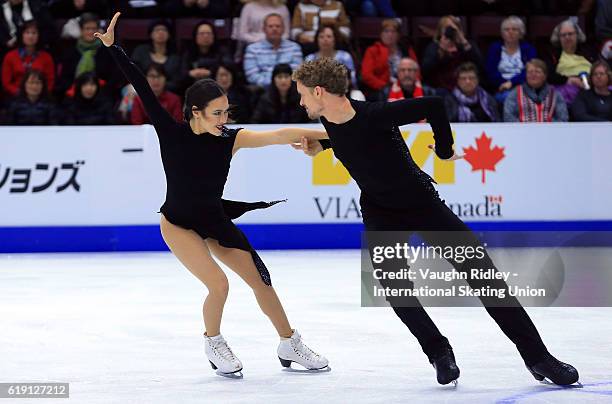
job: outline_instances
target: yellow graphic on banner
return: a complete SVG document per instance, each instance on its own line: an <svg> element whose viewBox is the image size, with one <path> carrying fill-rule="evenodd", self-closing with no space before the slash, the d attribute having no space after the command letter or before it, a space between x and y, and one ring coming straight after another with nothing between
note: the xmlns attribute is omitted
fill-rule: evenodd
<svg viewBox="0 0 612 404"><path fill-rule="evenodd" d="M346 185L350 182L351 178L348 172L342 163L334 157L332 150L327 150L320 153L313 158L313 173L312 177L313 185ZM434 153L427 145L434 144L433 131L419 131L414 140L409 147L412 156L416 164L422 168L430 157L435 157ZM433 163L433 178L439 184L451 184L455 182L455 161L445 161L438 158L434 158ZM410 131L402 131L402 136L406 141L410 136Z"/></svg>

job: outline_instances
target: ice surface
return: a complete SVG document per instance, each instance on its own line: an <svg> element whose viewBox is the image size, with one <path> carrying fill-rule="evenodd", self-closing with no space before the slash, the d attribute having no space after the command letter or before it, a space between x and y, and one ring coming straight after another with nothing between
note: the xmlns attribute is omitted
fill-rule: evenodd
<svg viewBox="0 0 612 404"><path fill-rule="evenodd" d="M306 343L329 358L332 372L313 374L283 372L275 353L278 339L271 324L260 311L248 286L228 270L230 292L223 319L222 332L244 365L244 378L236 381L215 375L204 355L201 303L206 290L172 255L164 253L3 255L0 259L0 382L70 382L70 403L359 403L530 402L539 403L612 402L612 308L528 308L551 353L579 368L583 389L566 389L537 383L525 368L516 350L482 308L437 308L427 309L453 346L461 374L458 388L437 385L434 372L412 335L389 308L360 308L360 251L346 251L261 251L293 327L298 328ZM18 403L41 402L22 398Z"/></svg>

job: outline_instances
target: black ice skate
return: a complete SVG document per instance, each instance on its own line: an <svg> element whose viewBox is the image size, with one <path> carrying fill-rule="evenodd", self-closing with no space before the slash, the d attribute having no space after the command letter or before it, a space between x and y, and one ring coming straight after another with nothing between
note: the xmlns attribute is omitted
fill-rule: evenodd
<svg viewBox="0 0 612 404"><path fill-rule="evenodd" d="M555 384L564 386L573 384L577 382L579 378L578 371L572 366L558 360L550 354L546 353L542 360L532 366L527 366L528 369L537 381L542 381L546 378Z"/></svg>
<svg viewBox="0 0 612 404"><path fill-rule="evenodd" d="M432 360L430 362L436 370L438 383L445 385L451 383L451 382L457 385L457 380L460 374L460 371L456 364L454 355L452 349L449 347L444 350L441 354Z"/></svg>

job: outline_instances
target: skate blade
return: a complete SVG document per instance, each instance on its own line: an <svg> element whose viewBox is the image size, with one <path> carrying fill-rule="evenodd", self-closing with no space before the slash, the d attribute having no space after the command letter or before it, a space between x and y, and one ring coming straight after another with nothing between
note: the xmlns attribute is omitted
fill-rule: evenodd
<svg viewBox="0 0 612 404"><path fill-rule="evenodd" d="M226 373L219 371L221 370L216 370L216 374L223 377L231 379L243 379L243 376L242 369L239 370L235 372L230 373Z"/></svg>
<svg viewBox="0 0 612 404"><path fill-rule="evenodd" d="M327 366L326 367L318 369L306 369L308 368L298 369L290 367L283 367L282 371L292 373L310 374L314 374L331 372L331 367Z"/></svg>
<svg viewBox="0 0 612 404"><path fill-rule="evenodd" d="M441 386L445 387L449 386L448 387L452 389L456 389L458 385L458 380L456 379L445 384L441 384Z"/></svg>
<svg viewBox="0 0 612 404"><path fill-rule="evenodd" d="M571 389L582 388L584 387L579 381L573 384L569 385L559 385L545 378L545 379L539 382L543 384L557 387L567 389Z"/></svg>

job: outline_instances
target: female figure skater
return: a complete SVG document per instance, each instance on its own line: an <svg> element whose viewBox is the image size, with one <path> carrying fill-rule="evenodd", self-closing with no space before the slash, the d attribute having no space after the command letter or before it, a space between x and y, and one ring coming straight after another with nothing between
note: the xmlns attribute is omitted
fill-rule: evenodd
<svg viewBox="0 0 612 404"><path fill-rule="evenodd" d="M203 313L205 328L206 353L212 367L225 376L241 372L243 367L220 333L220 324L224 305L228 292L228 281L223 271L212 257L214 255L244 279L253 290L260 307L270 319L281 338L277 353L283 367L289 367L293 361L311 370L327 368L328 362L326 358L314 352L303 343L298 332L292 329L277 295L271 284L270 276L264 264L241 231L230 220L250 210L268 207L275 203L250 203L221 200L233 153L242 148L291 143L319 132L300 129L284 129L262 132L226 128L229 104L225 93L217 83L209 79L198 80L186 91L184 108L185 122L177 122L162 108L141 72L118 45L114 45L114 28L120 13L115 13L105 34L96 33L95 37L101 40L142 99L145 109L157 132L167 184L166 200L161 209L161 230L164 240L174 254L208 289L209 293L204 302Z"/></svg>
<svg viewBox="0 0 612 404"><path fill-rule="evenodd" d="M453 246L477 246L481 243L465 224L445 205L432 184L433 180L416 165L399 130L399 126L427 119L434 132L435 147L430 146L440 159L456 160L464 157L454 153L451 130L442 99L438 97L428 97L390 102L361 102L346 98L346 67L330 58L303 63L293 75L301 100L311 119L320 118L330 139L310 142L304 138L301 146L307 154L315 154L325 146L332 147L336 156L344 165L357 183L361 191L360 203L366 231L399 231L418 232L430 245ZM516 346L528 369L537 380L541 381L546 378L559 385L569 385L578 381L578 371L572 366L558 360L549 353L533 322L515 297L499 300L481 297L486 310L505 334ZM415 336L436 371L439 384L447 384L455 381L460 375L449 340L441 334L416 297L407 297L403 300L387 297L397 315ZM458 272L466 272L470 268L495 268L487 254L481 260L449 261ZM505 283L480 282L467 280L471 286L490 286L508 288Z"/></svg>

